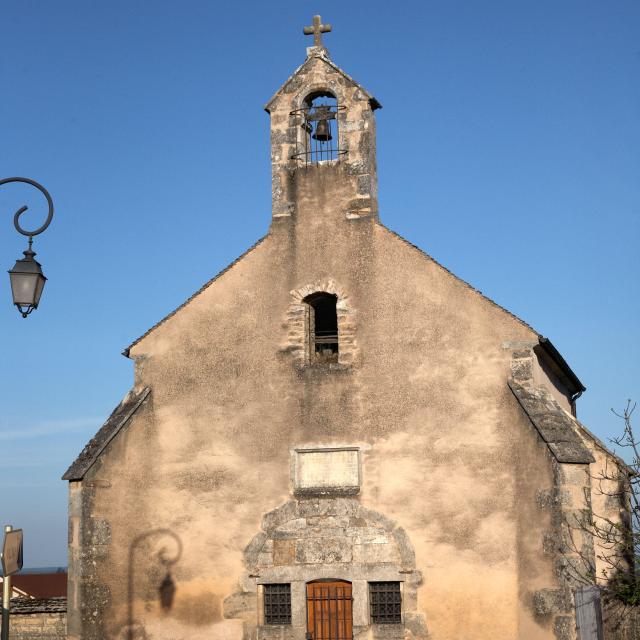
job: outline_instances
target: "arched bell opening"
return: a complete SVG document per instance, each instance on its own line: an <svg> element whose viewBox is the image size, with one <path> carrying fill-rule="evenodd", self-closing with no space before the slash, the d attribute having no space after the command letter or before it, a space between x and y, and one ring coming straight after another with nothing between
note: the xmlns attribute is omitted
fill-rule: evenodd
<svg viewBox="0 0 640 640"><path fill-rule="evenodd" d="M338 125L338 112L345 108L339 105L336 96L328 90L320 90L310 94L304 99L302 108L293 111L291 115L297 118L298 124L302 131L302 151L293 154L293 158L304 161L306 165L336 160L346 152L340 149Z"/></svg>

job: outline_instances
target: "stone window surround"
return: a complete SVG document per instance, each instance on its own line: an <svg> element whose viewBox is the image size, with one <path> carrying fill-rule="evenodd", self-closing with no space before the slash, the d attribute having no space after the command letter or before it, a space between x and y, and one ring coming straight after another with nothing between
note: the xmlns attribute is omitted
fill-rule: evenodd
<svg viewBox="0 0 640 640"><path fill-rule="evenodd" d="M328 579L351 582L353 603L352 607L353 627L374 627L384 632L385 627L390 629L402 627L404 632L405 614L405 603L404 590L405 576L391 567L373 571L363 578L357 568L346 567L342 570L334 568L305 567L306 571L301 571L298 579L287 582L283 580L269 580L266 571L257 580L258 614L258 627L278 628L276 627L293 628L307 627L307 599L306 588L308 583L317 580ZM401 601L401 621L394 624L374 624L371 619L369 596L369 582L388 582L391 581L400 583ZM264 584L287 583L291 585L291 623L286 625L265 625L264 618Z"/></svg>
<svg viewBox="0 0 640 640"><path fill-rule="evenodd" d="M356 341L355 312L350 303L350 299L346 291L331 278L328 278L307 284L290 292L292 300L287 309L286 316L286 325L287 329L286 344L281 348L281 352L289 353L293 358L294 364L298 369L311 368L321 368L325 370L347 370L354 364L358 354ZM310 338L307 323L308 305L304 301L309 295L322 292L337 295L336 309L338 328L338 363L315 364L311 362L309 342Z"/></svg>

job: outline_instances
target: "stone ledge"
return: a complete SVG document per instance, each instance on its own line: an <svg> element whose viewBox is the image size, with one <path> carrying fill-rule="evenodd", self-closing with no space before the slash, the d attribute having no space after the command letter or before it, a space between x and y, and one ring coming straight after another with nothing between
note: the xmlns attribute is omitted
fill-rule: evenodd
<svg viewBox="0 0 640 640"><path fill-rule="evenodd" d="M550 393L543 388L529 389L524 387L514 380L509 380L508 385L524 411L558 462L562 463L587 464L594 462L594 458L575 431L572 418L560 408Z"/></svg>

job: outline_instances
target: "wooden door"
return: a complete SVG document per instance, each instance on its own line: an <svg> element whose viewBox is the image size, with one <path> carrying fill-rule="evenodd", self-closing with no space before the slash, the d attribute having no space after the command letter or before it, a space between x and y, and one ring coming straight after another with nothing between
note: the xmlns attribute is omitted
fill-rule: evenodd
<svg viewBox="0 0 640 640"><path fill-rule="evenodd" d="M312 640L352 640L352 584L345 581L319 581L307 583L307 639Z"/></svg>

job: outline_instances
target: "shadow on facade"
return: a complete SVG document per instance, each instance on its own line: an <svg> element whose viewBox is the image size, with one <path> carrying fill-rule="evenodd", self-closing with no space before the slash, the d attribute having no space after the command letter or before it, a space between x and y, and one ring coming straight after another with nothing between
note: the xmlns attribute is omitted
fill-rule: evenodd
<svg viewBox="0 0 640 640"><path fill-rule="evenodd" d="M171 567L177 563L182 555L183 547L180 537L170 529L164 528L159 528L144 532L135 537L130 544L128 557L129 563L127 595L127 620L119 635L123 640L148 640L148 635L141 619L136 619L134 608L134 593L137 552L144 542L150 541L155 538L162 543L159 550L148 560L156 559L166 573L164 578L157 588L158 599L161 609L165 612L171 611L176 590L176 586L171 573ZM149 574L153 579L153 570Z"/></svg>

